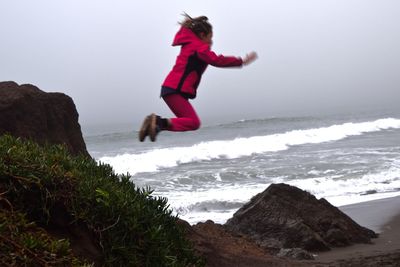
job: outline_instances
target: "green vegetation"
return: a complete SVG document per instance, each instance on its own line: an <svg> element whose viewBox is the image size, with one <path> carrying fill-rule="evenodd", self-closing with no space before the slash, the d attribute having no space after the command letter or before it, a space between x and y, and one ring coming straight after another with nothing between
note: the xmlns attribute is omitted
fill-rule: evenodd
<svg viewBox="0 0 400 267"><path fill-rule="evenodd" d="M79 225L91 233L101 255L101 264L108 266L199 266L203 265L201 260L195 256L190 243L184 237L183 230L177 223L177 217L173 216L165 198L152 196L152 191L148 188L144 189L136 188L128 175L117 175L109 165L97 163L95 160L81 156L71 156L63 146L50 146L42 147L33 142L23 140L6 135L0 138L0 265L7 265L38 266L81 266L85 264L84 259L79 259L73 254L68 240L52 238L40 229L58 226L60 219L66 220L65 225Z"/></svg>
<svg viewBox="0 0 400 267"><path fill-rule="evenodd" d="M5 212L0 209L0 266L83 266L83 262L72 255L68 240L63 239L57 240L51 237L42 229L38 227L32 222L28 222L23 214L16 212Z"/></svg>

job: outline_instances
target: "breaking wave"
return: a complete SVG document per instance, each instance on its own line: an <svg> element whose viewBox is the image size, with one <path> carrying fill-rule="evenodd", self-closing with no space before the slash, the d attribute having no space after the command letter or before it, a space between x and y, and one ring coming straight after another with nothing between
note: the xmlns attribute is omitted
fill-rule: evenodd
<svg viewBox="0 0 400 267"><path fill-rule="evenodd" d="M302 130L294 130L286 132L262 136L256 136L245 138L238 138L231 140L226 140L202 142L191 146L176 147L156 149L142 153L136 154L122 154L111 157L102 157L98 161L112 165L117 173L125 173L129 172L132 175L142 172L153 172L157 171L161 168L175 167L181 164L224 158L231 159L236 158L269 152L274 152L286 150L293 146L308 144L316 144L326 142L338 141L352 136L356 136L372 132L378 132L383 130L400 128L400 119L388 118L373 121L357 123L347 123L326 127Z"/></svg>

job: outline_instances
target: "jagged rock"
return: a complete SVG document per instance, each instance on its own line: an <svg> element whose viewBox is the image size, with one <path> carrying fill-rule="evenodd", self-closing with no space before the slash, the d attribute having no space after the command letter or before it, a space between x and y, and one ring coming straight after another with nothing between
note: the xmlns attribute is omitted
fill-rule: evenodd
<svg viewBox="0 0 400 267"><path fill-rule="evenodd" d="M0 134L8 133L15 136L31 139L41 144L47 143L54 144L65 144L72 154L83 154L89 157L82 135L81 129L78 120L78 114L73 101L70 97L62 93L47 93L32 85L27 84L23 85L19 85L14 82L0 82Z"/></svg>
<svg viewBox="0 0 400 267"><path fill-rule="evenodd" d="M261 247L288 248L301 248L310 251L324 251L328 250L332 247L337 247L350 245L354 243L369 243L371 238L378 237L374 232L357 224L349 217L324 199L317 200L313 195L298 188L284 184L273 184L263 192L252 198L249 202L236 212L232 218L224 226L231 231L247 235L257 242Z"/></svg>
<svg viewBox="0 0 400 267"><path fill-rule="evenodd" d="M290 259L280 258L275 256L267 250L261 248L251 240L243 236L234 235L228 231L221 225L213 222L209 220L203 223L199 223L191 227L187 222L180 220L178 222L183 228L188 239L190 240L198 254L204 258L207 267L246 267L283 266L289 266L304 267L310 265Z"/></svg>

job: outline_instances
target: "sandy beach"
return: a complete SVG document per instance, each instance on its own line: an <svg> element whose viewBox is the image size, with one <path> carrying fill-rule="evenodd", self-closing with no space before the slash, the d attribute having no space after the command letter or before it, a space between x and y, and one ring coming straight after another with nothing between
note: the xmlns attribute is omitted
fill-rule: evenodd
<svg viewBox="0 0 400 267"><path fill-rule="evenodd" d="M372 244L359 244L348 247L334 249L328 252L317 254L316 261L327 263L325 262L351 261L354 265L350 266L400 266L400 196L395 197L338 207L345 213L362 226L366 227L379 233L379 237L372 240Z"/></svg>

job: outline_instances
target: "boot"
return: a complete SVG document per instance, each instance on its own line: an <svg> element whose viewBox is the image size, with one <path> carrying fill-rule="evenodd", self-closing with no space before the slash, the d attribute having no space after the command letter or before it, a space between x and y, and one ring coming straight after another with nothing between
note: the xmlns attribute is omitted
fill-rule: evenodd
<svg viewBox="0 0 400 267"><path fill-rule="evenodd" d="M153 113L150 116L149 137L152 142L156 141L156 137L159 132L163 130L167 130L169 126L169 122L168 119L162 118Z"/></svg>
<svg viewBox="0 0 400 267"><path fill-rule="evenodd" d="M151 120L151 115L148 116L147 115L143 122L139 132L139 141L142 142L144 141L147 135L149 135L149 128Z"/></svg>

